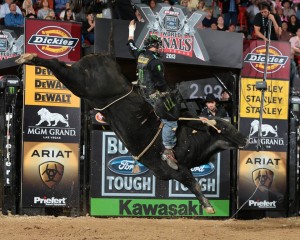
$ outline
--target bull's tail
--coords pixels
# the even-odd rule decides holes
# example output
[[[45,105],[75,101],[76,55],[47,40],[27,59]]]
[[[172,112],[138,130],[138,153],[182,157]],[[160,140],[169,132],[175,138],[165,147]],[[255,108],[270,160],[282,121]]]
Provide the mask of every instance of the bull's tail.
[[[66,120],[69,120],[69,116],[70,115],[66,114]]]

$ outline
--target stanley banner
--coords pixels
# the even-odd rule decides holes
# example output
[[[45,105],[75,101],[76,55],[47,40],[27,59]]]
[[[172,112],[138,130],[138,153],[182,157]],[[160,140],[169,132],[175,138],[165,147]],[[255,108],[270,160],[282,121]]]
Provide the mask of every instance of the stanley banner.
[[[61,83],[56,78],[49,69],[39,66],[30,66],[26,65],[24,68],[24,93],[23,138],[22,181],[22,207],[79,207],[79,160],[81,117],[80,100]],[[48,21],[26,19],[25,26],[25,52],[32,52],[43,58],[57,58],[70,64],[80,59],[80,54],[81,24],[68,22]],[[30,24],[36,28],[26,27]]]
[[[289,82],[281,80],[271,80],[267,79],[267,89],[265,92],[263,113],[263,117],[269,119],[281,119],[285,120],[288,118],[289,94]],[[261,101],[261,91],[256,89],[256,81],[262,81],[261,79],[247,78],[241,78],[240,113],[240,117],[250,118],[254,118],[258,119],[259,117]]]
[[[247,204],[242,208],[247,209],[267,209],[284,210],[284,205],[285,199],[284,199],[286,188],[287,152],[273,152],[262,151],[258,152],[254,151],[244,151],[240,150],[239,179],[239,201],[241,204],[247,202]],[[254,192],[254,194],[249,200],[249,198]]]
[[[288,138],[289,97],[290,59],[290,47],[288,43],[275,41],[270,43],[268,64],[265,67],[266,56],[267,50],[264,41],[245,41],[244,48],[244,66],[242,70],[242,77],[240,83],[240,108],[239,131],[248,136],[249,144],[246,150],[239,150],[238,177],[238,203],[239,207],[244,206],[243,209],[264,210],[284,210],[286,206],[285,191],[286,191]],[[257,87],[257,82],[261,82],[266,81],[266,90],[264,90],[264,100],[262,97],[262,90]],[[266,79],[263,79],[265,68],[266,67]],[[261,110],[262,99],[264,102]],[[260,116],[262,120],[260,123]]]

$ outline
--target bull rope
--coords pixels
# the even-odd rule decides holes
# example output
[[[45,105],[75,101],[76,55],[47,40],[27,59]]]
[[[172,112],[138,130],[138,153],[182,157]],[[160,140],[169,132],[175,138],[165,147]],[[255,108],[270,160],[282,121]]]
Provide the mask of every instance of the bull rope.
[[[221,130],[220,130],[216,127],[215,126],[216,123],[211,123],[216,121],[212,120],[208,120],[210,119],[204,120],[203,120],[200,118],[185,118],[181,117],[183,118],[179,118],[179,120],[187,121],[191,121],[193,120],[197,121],[201,121],[206,124],[210,126],[215,129],[218,133],[221,133]]]
[[[237,208],[237,211],[229,218],[231,219],[235,217],[236,215],[246,204],[254,195],[257,191],[260,185],[262,177],[262,174],[260,177],[259,183],[258,183],[256,188],[252,194],[242,205],[238,210]]]
[[[132,87],[130,91],[126,94],[112,102],[104,107],[100,109],[98,108],[93,108],[98,111],[102,111],[109,107],[115,103],[126,97],[130,94],[131,94],[131,93],[133,90],[133,84]]]
[[[145,153],[152,145],[157,138],[160,132],[163,127],[164,124],[161,122],[159,126],[158,130],[156,134],[149,144],[146,147],[138,156],[133,156],[134,160],[137,161],[142,157]]]

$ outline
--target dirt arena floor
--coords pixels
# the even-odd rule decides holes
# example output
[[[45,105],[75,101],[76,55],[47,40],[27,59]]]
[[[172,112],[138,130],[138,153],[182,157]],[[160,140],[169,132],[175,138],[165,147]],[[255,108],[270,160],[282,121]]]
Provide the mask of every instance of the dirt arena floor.
[[[0,240],[38,240],[42,239],[61,240],[98,240],[96,239],[115,240],[127,239],[138,240],[158,239],[165,240],[187,240],[191,239],[212,240],[248,240],[256,239],[279,240],[292,240],[300,239],[300,217],[296,218],[266,218],[258,220],[239,220],[231,219],[227,220],[195,219],[156,219],[134,218],[104,218],[82,217],[73,218],[69,217],[35,216],[6,216],[0,215]]]

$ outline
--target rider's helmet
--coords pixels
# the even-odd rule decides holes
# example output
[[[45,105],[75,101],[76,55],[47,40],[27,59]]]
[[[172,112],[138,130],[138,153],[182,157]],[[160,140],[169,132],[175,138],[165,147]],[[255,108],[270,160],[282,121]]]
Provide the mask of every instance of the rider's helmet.
[[[160,37],[154,34],[150,34],[145,40],[144,42],[144,46],[147,50],[148,49],[152,47],[154,47],[158,49],[159,50],[163,49],[162,48],[162,41]]]

